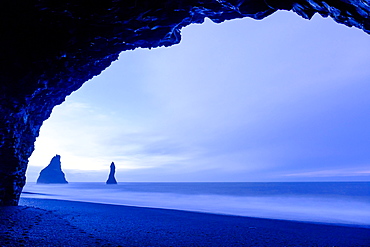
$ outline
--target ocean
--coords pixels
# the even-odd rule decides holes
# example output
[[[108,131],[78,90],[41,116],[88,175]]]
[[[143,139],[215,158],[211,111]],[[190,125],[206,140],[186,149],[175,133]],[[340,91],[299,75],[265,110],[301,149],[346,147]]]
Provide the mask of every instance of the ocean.
[[[68,184],[46,184],[26,183],[21,198],[35,198],[56,199],[109,204],[158,208],[231,215],[310,222],[357,226],[370,228],[370,182],[259,182],[235,182],[179,183],[156,183],[136,182],[120,183],[116,185],[108,185],[104,183],[90,182],[72,182]]]

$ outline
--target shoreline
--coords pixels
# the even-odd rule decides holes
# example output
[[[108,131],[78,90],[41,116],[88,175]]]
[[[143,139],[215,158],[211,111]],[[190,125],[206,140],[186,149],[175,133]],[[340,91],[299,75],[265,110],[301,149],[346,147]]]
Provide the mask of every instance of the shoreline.
[[[361,228],[370,229],[370,225],[359,224],[351,223],[347,223],[318,221],[300,220],[296,219],[276,218],[263,217],[255,216],[241,215],[229,213],[220,213],[216,212],[186,209],[171,208],[156,206],[150,206],[134,205],[115,203],[104,202],[77,200],[69,199],[51,198],[47,198],[39,197],[41,198],[33,197],[29,197],[21,197],[21,200],[26,199],[54,200],[59,201],[86,203],[106,205],[110,205],[127,207],[142,208],[154,209],[169,210],[184,212],[207,214],[224,216],[239,217],[267,220],[273,220],[282,221],[295,222],[311,224],[348,227]],[[44,195],[48,195],[48,194],[28,192],[24,194]]]
[[[176,210],[115,205],[50,199],[40,199],[22,198],[19,207],[5,207],[1,209],[0,218],[0,246],[7,246],[370,246],[370,229],[360,227],[281,220],[224,215]]]
[[[370,225],[370,203],[368,194],[370,183],[361,184],[355,183],[355,185],[347,183],[340,185],[320,185],[316,183],[308,183],[308,185],[301,185],[301,183],[228,183],[215,183],[204,185],[206,183],[122,183],[115,186],[107,186],[103,183],[91,182],[92,183],[78,182],[65,185],[30,185],[24,190],[23,197],[52,199],[132,206],[169,209],[237,216],[306,222],[315,223],[365,227]]]

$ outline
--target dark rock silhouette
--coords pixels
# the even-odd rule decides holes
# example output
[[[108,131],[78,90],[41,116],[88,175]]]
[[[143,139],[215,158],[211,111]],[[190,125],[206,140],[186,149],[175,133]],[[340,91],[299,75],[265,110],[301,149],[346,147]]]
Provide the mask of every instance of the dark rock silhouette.
[[[164,1],[142,0],[113,0],[99,1],[65,0],[55,1],[37,0],[17,1],[7,0],[1,2],[0,15],[0,145],[0,205],[17,205],[22,189],[25,184],[25,175],[29,158],[34,150],[34,143],[44,120],[48,119],[54,106],[61,104],[69,94],[81,87],[84,82],[99,74],[119,57],[120,52],[137,48],[151,48],[176,44],[181,41],[180,29],[192,23],[203,23],[206,17],[217,23],[232,19],[247,17],[257,19],[262,19],[279,10],[290,10],[309,20],[316,12],[325,17],[329,16],[339,23],[359,28],[370,34],[370,8],[366,1],[280,0],[247,0],[229,1],[207,0],[168,0]]]
[[[115,178],[115,165],[113,161],[110,166],[110,171],[108,179],[106,182],[106,184],[117,184],[117,182]]]
[[[63,184],[68,183],[66,179],[65,180],[65,175],[62,170],[61,167],[60,155],[55,155],[52,159],[49,165],[43,169],[40,173],[38,180],[37,178],[37,183],[44,183],[48,184],[53,183],[59,183]]]

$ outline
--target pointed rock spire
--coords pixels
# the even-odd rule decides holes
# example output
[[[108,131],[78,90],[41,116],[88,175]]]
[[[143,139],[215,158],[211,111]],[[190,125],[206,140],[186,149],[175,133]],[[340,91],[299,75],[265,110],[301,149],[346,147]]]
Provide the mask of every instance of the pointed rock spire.
[[[117,184],[117,182],[115,178],[115,165],[113,161],[110,166],[110,171],[108,179],[106,182],[106,184]]]
[[[55,155],[52,159],[49,165],[43,169],[40,173],[38,180],[37,178],[37,183],[48,183],[46,184],[53,183],[68,183],[66,179],[65,180],[65,175],[62,170],[61,167],[60,155]]]

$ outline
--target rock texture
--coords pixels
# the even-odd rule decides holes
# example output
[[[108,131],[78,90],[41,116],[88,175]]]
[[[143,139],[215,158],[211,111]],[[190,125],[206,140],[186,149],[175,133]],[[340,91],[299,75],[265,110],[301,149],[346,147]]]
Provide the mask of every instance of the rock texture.
[[[106,184],[117,184],[117,182],[115,178],[115,165],[113,161],[110,166],[110,171],[108,179],[106,182]]]
[[[325,17],[329,16],[339,23],[359,28],[370,34],[370,0],[198,0],[168,0],[164,1],[142,0],[101,0],[97,1],[77,0],[50,1],[46,0],[5,0],[1,2],[0,15],[0,184],[0,205],[17,205],[22,188],[25,183],[25,176],[28,160],[34,149],[34,143],[43,122],[49,117],[54,106],[62,103],[67,95],[78,89],[86,81],[97,75],[117,59],[120,52],[140,47],[147,48],[172,45],[180,42],[180,32],[181,28],[192,23],[203,23],[205,16],[217,23],[230,19],[248,17],[260,20],[280,9],[293,11],[305,18],[311,18],[316,12]]]
[[[42,170],[37,181],[38,184],[42,183],[47,184],[53,183],[64,184],[68,183],[62,170],[61,167],[60,155],[55,155],[52,159],[49,165]]]

